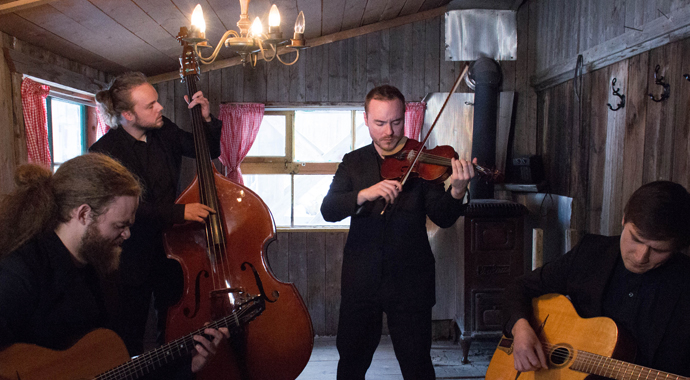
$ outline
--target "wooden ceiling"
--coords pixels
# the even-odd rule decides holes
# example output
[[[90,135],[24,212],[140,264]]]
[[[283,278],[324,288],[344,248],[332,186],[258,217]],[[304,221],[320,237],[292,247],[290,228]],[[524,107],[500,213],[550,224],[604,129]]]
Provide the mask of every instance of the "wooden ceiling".
[[[240,13],[239,0],[0,0],[0,31],[59,55],[108,73],[115,74],[130,70],[141,71],[150,76],[174,71],[179,68],[178,59],[181,49],[175,38],[181,26],[189,26],[192,11],[198,2],[202,5],[207,26],[207,37],[212,45],[216,45],[225,30],[235,29]],[[277,4],[281,14],[281,25],[285,37],[291,36],[295,19],[299,11],[304,11],[306,22],[305,38],[311,39],[448,5],[452,0],[251,0],[249,7],[250,21],[259,16],[266,26],[268,12],[272,3]],[[499,7],[499,3],[513,4],[515,0],[484,0]],[[231,58],[234,54],[222,48],[219,59]],[[477,3],[477,0],[456,0],[452,3]]]

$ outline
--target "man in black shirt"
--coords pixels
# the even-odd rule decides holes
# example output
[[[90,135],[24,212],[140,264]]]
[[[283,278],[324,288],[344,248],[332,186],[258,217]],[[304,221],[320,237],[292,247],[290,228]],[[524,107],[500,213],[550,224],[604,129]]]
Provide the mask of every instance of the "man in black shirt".
[[[90,147],[90,151],[104,153],[116,158],[139,178],[145,190],[132,230],[132,237],[124,244],[118,281],[119,307],[116,330],[122,336],[132,355],[141,354],[150,301],[153,294],[158,317],[159,343],[162,343],[167,308],[180,297],[182,286],[182,270],[177,262],[166,258],[162,237],[163,231],[173,225],[189,221],[203,222],[212,209],[200,203],[186,204],[175,204],[182,156],[195,157],[193,136],[162,115],[163,107],[157,102],[158,94],[142,73],[126,73],[115,78],[108,89],[98,93],[96,97],[102,112],[109,119],[110,131]],[[213,158],[220,156],[220,137],[222,122],[211,116],[208,100],[198,91],[189,103],[189,109],[200,104],[210,150]]]
[[[53,176],[47,169],[32,165],[21,166],[16,173],[17,190],[2,199],[0,206],[0,226],[2,233],[0,239],[0,349],[15,343],[29,343],[52,349],[66,349],[91,330],[108,326],[104,302],[99,282],[99,277],[117,268],[122,243],[129,238],[141,192],[140,185],[128,170],[109,157],[98,154],[89,154],[64,162]],[[197,352],[185,371],[197,372],[202,368],[224,337],[228,335],[227,329],[206,329],[205,333],[214,340],[195,335]]]
[[[351,217],[351,224],[343,256],[340,313],[336,345],[340,356],[336,378],[346,380],[363,380],[381,337],[382,315],[385,311],[396,356],[405,379],[435,379],[435,374],[431,359],[431,311],[435,301],[435,263],[427,235],[427,216],[442,228],[451,227],[463,213],[466,206],[463,202],[467,184],[474,175],[473,164],[462,159],[452,159],[451,186],[446,190],[443,184],[434,184],[418,178],[407,181],[404,187],[397,180],[382,180],[380,167],[384,155],[389,155],[406,140],[404,132],[405,98],[396,87],[385,85],[371,89],[365,100],[365,121],[373,141],[370,145],[348,153],[339,166],[320,209],[324,219],[332,222]],[[390,209],[383,213],[384,204],[391,204]]]
[[[631,333],[637,345],[636,364],[684,376],[690,375],[690,284],[690,257],[682,253],[690,246],[690,194],[681,185],[666,181],[658,181],[641,186],[629,199],[624,210],[623,231],[620,237],[588,235],[569,253],[521,278],[505,293],[509,314],[503,332],[514,337],[513,354],[516,369],[523,372],[547,368],[547,360],[541,343],[528,321],[531,312],[531,299],[547,293],[557,293],[569,296],[580,317],[587,318],[603,316],[613,319],[619,326]]]

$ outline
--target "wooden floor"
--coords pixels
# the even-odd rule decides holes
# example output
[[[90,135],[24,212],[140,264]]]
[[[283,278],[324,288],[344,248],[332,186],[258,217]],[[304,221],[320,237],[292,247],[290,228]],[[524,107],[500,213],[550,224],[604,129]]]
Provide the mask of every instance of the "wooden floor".
[[[483,378],[496,345],[494,340],[488,341],[476,341],[472,343],[469,359],[470,363],[465,365],[461,364],[462,352],[459,345],[454,345],[450,342],[435,342],[432,348],[432,357],[437,379],[479,379]],[[339,356],[335,344],[335,337],[315,337],[314,348],[309,362],[304,370],[297,380],[335,380],[338,360]],[[366,380],[403,380],[393,349],[389,336],[383,336],[376,352],[371,366],[366,376]]]

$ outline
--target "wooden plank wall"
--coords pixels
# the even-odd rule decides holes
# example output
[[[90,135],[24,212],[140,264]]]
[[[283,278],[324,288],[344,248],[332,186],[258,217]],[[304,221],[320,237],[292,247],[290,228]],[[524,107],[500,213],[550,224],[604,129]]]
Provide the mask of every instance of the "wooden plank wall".
[[[568,59],[574,59],[578,53],[600,45],[625,33],[671,13],[690,4],[690,0],[580,0],[576,1],[562,0],[531,0],[521,8],[529,8],[529,18],[532,29],[529,36],[529,44],[536,49],[534,68],[530,75]]]
[[[690,139],[690,82],[682,76],[690,72],[690,38],[657,48],[585,75],[583,79],[582,114],[578,120],[574,114],[579,103],[574,99],[573,80],[538,93],[538,153],[543,155],[551,193],[574,197],[575,227],[581,231],[611,235],[620,233],[624,205],[633,191],[643,184],[656,180],[672,180],[690,188],[688,170]],[[655,84],[654,71],[656,65],[660,66],[659,74],[672,86],[670,99],[658,103],[651,100],[648,94],[653,93],[658,99],[663,87]],[[607,108],[607,103],[618,105],[618,98],[612,95],[611,80],[617,78],[616,86],[626,97],[626,107],[615,112]]]
[[[279,232],[275,241],[270,244],[267,251],[268,261],[275,277],[282,281],[294,283],[303,299],[310,313],[315,334],[320,336],[329,335],[336,335],[340,302],[340,282],[343,252],[347,235],[346,231],[316,231],[312,232]]]

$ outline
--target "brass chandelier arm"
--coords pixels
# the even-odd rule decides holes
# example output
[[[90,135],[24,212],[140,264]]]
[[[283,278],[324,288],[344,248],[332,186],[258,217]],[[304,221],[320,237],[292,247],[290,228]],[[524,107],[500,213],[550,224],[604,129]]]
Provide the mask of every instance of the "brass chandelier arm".
[[[218,54],[226,39],[231,35],[234,37],[241,37],[235,30],[229,30],[224,33],[219,42],[210,57],[203,57],[198,49],[198,44],[194,44],[194,49],[197,56],[202,63],[206,64],[210,64],[216,59]]]
[[[299,49],[292,49],[295,50],[297,54],[295,59],[292,62],[288,63],[282,60],[276,51],[276,56],[279,61],[285,65],[289,66],[293,65],[298,61],[299,57]]]

